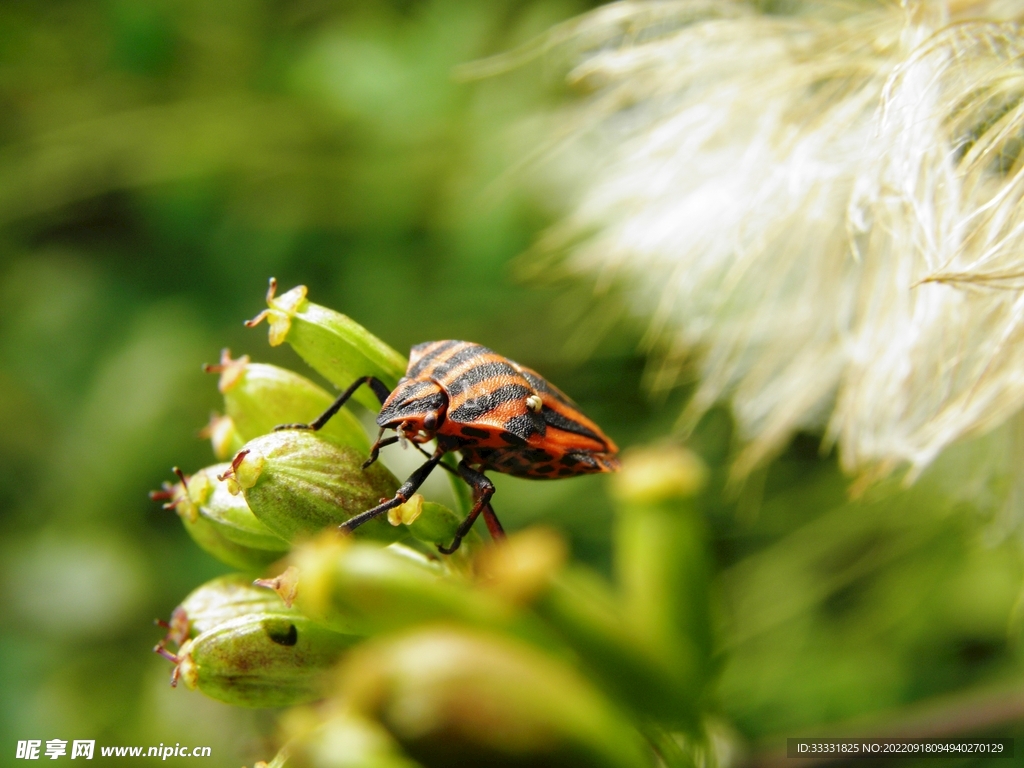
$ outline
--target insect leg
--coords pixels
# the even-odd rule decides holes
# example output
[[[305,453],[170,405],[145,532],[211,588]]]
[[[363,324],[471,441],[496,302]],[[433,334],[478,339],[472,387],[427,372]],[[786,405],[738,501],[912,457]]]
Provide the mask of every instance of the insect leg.
[[[364,523],[406,502],[420,486],[444,456],[445,451],[439,449],[408,478],[397,491],[394,497],[370,509],[355,516],[339,526],[342,531],[350,532]]]
[[[458,471],[454,468],[442,462],[438,466],[451,474],[458,475]],[[432,455],[425,450],[421,444],[413,443],[413,446],[421,453],[428,458]],[[398,440],[397,436],[381,444],[383,445],[390,444]]]
[[[458,466],[459,475],[473,488],[474,496],[474,504],[466,518],[458,527],[452,543],[448,548],[438,544],[438,550],[443,554],[451,554],[458,549],[464,536],[468,533],[478,516],[483,512],[489,511],[489,516],[497,520],[489,503],[495,491],[493,483],[483,474],[473,469],[463,460]],[[489,522],[488,527],[493,532]]]
[[[362,468],[366,469],[378,459],[380,448],[388,446],[398,442],[400,438],[395,436],[384,439],[383,436],[385,430],[381,427],[376,440],[371,447],[368,459],[362,464]],[[430,454],[423,453],[429,458]]]
[[[286,424],[275,427],[275,431],[286,429],[307,429],[316,431],[322,428],[341,408],[360,386],[368,384],[383,405],[390,393],[390,391],[384,383],[375,377],[371,376],[365,376],[358,379],[336,398],[329,408],[313,421],[307,424]]]
[[[485,522],[491,535],[493,540],[500,540],[505,538],[505,533],[491,505],[489,503],[483,510],[483,514]]]
[[[377,460],[380,448],[388,446],[397,442],[401,439],[396,435],[382,440],[384,429],[382,428],[375,443],[371,448],[369,458],[363,463],[362,468],[366,469]],[[429,459],[433,455],[423,448],[421,444],[413,443],[413,446],[422,454]],[[439,466],[448,472],[457,475],[459,474],[454,468],[442,462]]]

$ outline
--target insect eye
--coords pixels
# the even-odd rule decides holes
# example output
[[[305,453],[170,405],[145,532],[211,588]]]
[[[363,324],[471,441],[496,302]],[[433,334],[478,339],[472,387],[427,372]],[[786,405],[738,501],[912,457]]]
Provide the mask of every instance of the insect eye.
[[[423,421],[423,428],[429,431],[433,431],[437,425],[437,415],[434,413],[430,413],[426,415]]]

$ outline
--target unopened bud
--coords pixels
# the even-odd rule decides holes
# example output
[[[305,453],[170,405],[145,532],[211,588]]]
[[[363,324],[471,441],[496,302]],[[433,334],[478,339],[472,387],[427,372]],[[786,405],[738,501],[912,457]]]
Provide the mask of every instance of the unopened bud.
[[[666,444],[627,450],[622,457],[621,469],[612,479],[614,493],[619,500],[629,503],[653,503],[667,499],[693,496],[702,490],[707,481],[707,468],[695,453],[680,446]]]
[[[245,442],[239,435],[232,419],[228,416],[224,416],[214,413],[206,426],[199,432],[199,436],[210,440],[213,453],[217,459],[224,460],[235,454]]]
[[[494,546],[483,549],[477,557],[477,572],[486,588],[517,604],[527,604],[548,587],[551,580],[562,568],[567,560],[568,552],[564,539],[552,529],[541,527],[534,527],[510,535],[501,546]]]
[[[332,404],[334,397],[321,387],[301,375],[277,366],[250,362],[247,355],[232,361],[229,350],[224,350],[219,365],[206,366],[206,371],[220,374],[219,390],[224,394],[225,411],[242,443],[272,431],[281,424],[306,424],[322,414]],[[317,432],[320,436],[357,449],[364,453],[368,451],[369,443],[361,423],[347,409],[341,409]]]
[[[362,469],[364,455],[354,449],[324,439],[312,432],[300,430],[284,430],[259,437],[249,442],[233,463],[232,475],[256,517],[277,534],[288,541],[310,537],[327,528],[335,528],[354,516],[377,505],[381,499],[393,497],[399,482],[380,463]],[[358,528],[356,534],[390,541],[403,534],[392,527],[383,516]]]
[[[526,644],[477,631],[448,628],[431,628],[370,642],[353,651],[343,663],[339,695],[353,713],[378,720],[411,755],[430,754],[432,765],[454,764],[470,753],[474,765],[532,766],[604,766],[608,768],[646,768],[651,765],[649,752],[635,728],[608,700],[570,666]]]
[[[308,364],[336,386],[344,388],[361,376],[373,375],[392,387],[404,374],[407,362],[403,356],[355,322],[346,316],[308,301],[305,286],[298,286],[279,297],[275,296],[277,283],[272,278],[267,297],[268,308],[246,324],[251,328],[265,318],[270,324],[270,344],[274,346],[286,340]],[[362,388],[353,395],[359,402],[375,411],[380,410],[380,403],[370,390]]]
[[[239,574],[232,574],[213,579],[197,588],[186,597],[177,609],[188,619],[190,630],[188,636],[194,637],[230,620],[243,616],[272,612],[278,614],[289,612],[282,604],[280,599],[271,592],[254,585],[250,576]]]
[[[438,563],[398,544],[385,548],[331,536],[321,538],[296,550],[291,558],[298,570],[299,578],[295,593],[296,605],[304,614],[325,625],[341,631],[371,634],[425,621],[455,619],[479,626],[512,627],[518,620],[516,613],[507,605],[493,599],[461,580],[446,574]]]
[[[667,710],[654,716],[667,722],[684,711],[678,704],[652,693],[665,681],[672,680],[672,695],[699,701],[711,677],[713,645],[707,543],[704,521],[691,498],[706,484],[707,471],[702,461],[692,452],[680,446],[663,444],[631,449],[623,456],[621,473],[614,479],[617,511],[614,536],[614,568],[618,585],[619,614],[630,635],[631,643],[653,669],[660,668],[659,681],[643,692],[643,706],[661,704]],[[642,680],[641,674],[633,674],[632,680]]]
[[[323,721],[302,728],[288,744],[289,755],[288,768],[423,768],[420,764],[403,755],[397,743],[380,724],[358,716],[350,712],[333,712]],[[290,730],[286,722],[285,729]]]
[[[176,509],[189,536],[203,549],[223,562],[243,570],[259,570],[283,556],[288,551],[288,544],[259,521],[252,513],[241,496],[233,497],[225,484],[218,477],[229,465],[217,465],[197,472],[189,478],[178,470],[180,482],[173,485],[165,482],[164,490],[150,494],[153,498],[169,500],[165,507]]]
[[[271,346],[278,346],[285,341],[291,329],[291,319],[295,312],[305,308],[307,290],[306,286],[298,286],[279,296],[276,295],[277,286],[276,279],[271,278],[266,296],[268,309],[264,310],[251,320],[245,323],[247,327],[253,327],[257,325],[263,320],[267,320],[269,328],[269,342]]]
[[[204,488],[204,499],[196,502],[201,516],[211,521],[225,538],[242,546],[282,553],[288,550],[288,543],[257,519],[247,505],[243,496],[231,493],[227,482],[219,479],[230,468],[226,463],[201,470],[189,479],[190,497],[194,486],[201,484]]]
[[[177,677],[191,689],[197,689],[211,697],[234,705],[250,707],[283,707],[312,701],[323,696],[327,672],[356,638],[330,631],[301,616],[286,612],[276,613],[263,612],[241,616],[219,624],[184,643],[175,657]]]

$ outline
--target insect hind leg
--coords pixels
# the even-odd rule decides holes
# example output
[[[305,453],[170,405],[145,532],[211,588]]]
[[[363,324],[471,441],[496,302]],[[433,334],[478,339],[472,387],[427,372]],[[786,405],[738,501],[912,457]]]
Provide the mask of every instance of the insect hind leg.
[[[487,504],[482,510],[485,522],[491,535],[493,540],[502,540],[507,536],[491,505]]]
[[[441,545],[437,545],[438,550],[443,554],[450,555],[457,550],[479,515],[483,513],[489,529],[494,539],[504,538],[504,532],[490,504],[490,500],[495,492],[495,488],[492,482],[483,474],[471,468],[464,459],[458,466],[459,475],[473,488],[474,504],[466,518],[459,526],[451,545],[447,547]]]

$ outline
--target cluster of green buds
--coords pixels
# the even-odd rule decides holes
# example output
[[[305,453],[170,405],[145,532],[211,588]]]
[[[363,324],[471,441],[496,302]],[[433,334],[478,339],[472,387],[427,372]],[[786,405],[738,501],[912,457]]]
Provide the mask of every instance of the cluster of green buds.
[[[155,650],[174,664],[172,681],[237,706],[281,708],[281,749],[270,768],[407,768],[455,765],[535,765],[625,768],[695,765],[707,744],[702,717],[712,662],[703,532],[692,499],[705,481],[701,463],[684,449],[663,446],[626,455],[612,491],[618,509],[613,580],[572,562],[562,536],[540,526],[513,534],[499,545],[487,545],[472,531],[454,556],[440,555],[436,545],[449,543],[466,513],[416,496],[387,514],[343,536],[337,526],[395,493],[399,480],[377,463],[364,468],[370,443],[358,418],[344,408],[319,432],[274,427],[311,421],[332,403],[332,394],[298,373],[224,354],[219,364],[206,369],[219,374],[225,409],[207,428],[217,463],[168,483],[153,496],[166,501],[199,546],[239,572],[201,585],[175,609]],[[248,325],[269,320],[271,344],[289,343],[312,368],[339,388],[370,374],[393,386],[406,369],[403,357],[348,318],[308,301],[304,286],[277,297],[272,283],[266,310]],[[376,411],[380,403],[369,395],[358,402]]]

